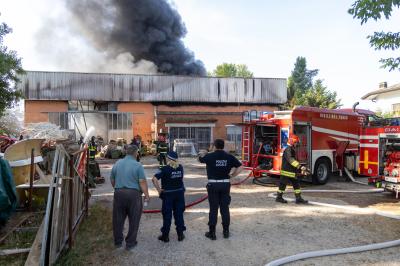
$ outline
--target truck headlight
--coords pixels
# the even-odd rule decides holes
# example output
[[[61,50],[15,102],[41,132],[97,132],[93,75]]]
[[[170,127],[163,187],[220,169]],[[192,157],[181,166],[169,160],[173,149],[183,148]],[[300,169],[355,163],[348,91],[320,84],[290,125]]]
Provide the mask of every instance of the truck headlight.
[[[392,175],[393,177],[397,177],[399,174],[399,173],[397,169],[393,169],[395,170],[392,170]]]
[[[389,173],[385,168],[383,174],[385,175],[383,176],[388,176],[389,174]]]

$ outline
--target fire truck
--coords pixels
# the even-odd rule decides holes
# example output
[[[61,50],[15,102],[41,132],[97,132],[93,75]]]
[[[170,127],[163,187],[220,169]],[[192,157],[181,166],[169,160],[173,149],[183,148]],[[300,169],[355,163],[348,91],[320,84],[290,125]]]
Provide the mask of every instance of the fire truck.
[[[395,188],[400,181],[400,126],[382,123],[383,119],[378,119],[372,111],[357,109],[343,109],[335,110],[307,107],[298,107],[290,111],[261,112],[257,111],[247,111],[243,113],[242,132],[242,160],[245,167],[252,170],[255,178],[268,175],[279,175],[283,151],[291,134],[297,135],[301,141],[296,153],[297,160],[311,170],[311,175],[301,177],[302,179],[318,184],[326,184],[332,172],[337,172],[341,175],[344,170],[370,177],[369,182],[375,182],[384,181],[384,185],[390,190]]]
[[[381,119],[369,121],[367,125],[361,129],[360,142],[360,147],[358,169],[359,174],[369,177],[369,182],[371,183],[382,184],[385,190],[395,192],[397,198],[400,191],[400,118],[392,118],[390,119]]]

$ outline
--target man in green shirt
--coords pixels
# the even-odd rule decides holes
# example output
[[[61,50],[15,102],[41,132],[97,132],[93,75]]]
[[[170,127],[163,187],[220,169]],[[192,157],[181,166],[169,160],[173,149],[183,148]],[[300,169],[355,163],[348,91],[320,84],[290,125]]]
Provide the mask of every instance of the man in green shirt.
[[[129,227],[128,233],[125,239],[127,250],[132,250],[137,244],[137,234],[143,207],[141,195],[145,193],[145,201],[149,200],[148,188],[143,166],[136,159],[138,147],[134,145],[129,145],[126,150],[126,154],[125,158],[118,160],[112,168],[110,177],[112,186],[114,187],[113,216],[113,223],[114,243],[116,248],[121,248],[123,240],[123,229],[125,220],[128,215]]]

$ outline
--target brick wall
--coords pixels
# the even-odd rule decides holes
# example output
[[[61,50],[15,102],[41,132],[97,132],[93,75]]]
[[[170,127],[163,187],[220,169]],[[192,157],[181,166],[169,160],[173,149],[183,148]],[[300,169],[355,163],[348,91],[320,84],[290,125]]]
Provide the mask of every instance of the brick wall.
[[[158,118],[158,129],[162,128],[165,133],[168,130],[165,126],[165,122],[178,123],[181,119],[182,123],[192,119],[206,122],[208,121],[216,121],[207,123],[215,123],[215,127],[213,131],[213,138],[219,138],[226,139],[226,125],[238,123],[242,122],[242,112],[247,110],[270,111],[276,110],[279,108],[272,106],[214,106],[194,105],[172,106],[159,105],[161,106],[157,106]],[[188,112],[191,114],[184,114]]]
[[[157,125],[158,133],[162,128],[163,132],[167,132],[165,125],[166,121],[171,120],[189,120],[198,119],[204,121],[213,121],[210,123],[215,123],[215,127],[213,131],[214,138],[221,138],[226,139],[226,125],[242,122],[241,112],[249,110],[270,111],[277,110],[277,107],[271,106],[218,106],[196,105],[183,105],[177,106],[159,105],[155,106],[151,103],[127,102],[118,104],[118,111],[125,112],[142,113],[133,115],[132,136],[139,134],[145,142],[152,140],[155,132],[151,125],[155,122],[154,111],[155,107],[158,113],[157,118]],[[49,118],[47,112],[68,112],[68,103],[65,101],[45,101],[25,100],[25,123],[48,122]]]
[[[66,101],[46,101],[42,100],[38,101],[32,100],[26,100],[24,101],[25,109],[25,113],[24,120],[25,124],[30,123],[47,122],[49,121],[49,117],[47,113],[45,112],[67,112],[68,110],[68,102]]]
[[[152,140],[152,131],[151,124],[154,123],[154,106],[150,103],[126,102],[128,103],[118,103],[118,111],[122,112],[126,112],[143,113],[141,114],[134,114],[132,120],[133,123],[132,128],[132,136],[139,134],[144,142]]]

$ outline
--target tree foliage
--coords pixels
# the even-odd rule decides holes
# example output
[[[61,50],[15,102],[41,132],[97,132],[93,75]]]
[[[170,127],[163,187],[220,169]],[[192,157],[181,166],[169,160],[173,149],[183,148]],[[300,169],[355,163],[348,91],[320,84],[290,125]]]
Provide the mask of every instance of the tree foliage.
[[[361,20],[361,25],[362,25],[372,19],[376,21],[382,19],[383,17],[386,19],[390,19],[394,8],[400,8],[400,0],[356,0],[348,11],[353,17],[353,18]],[[398,51],[400,47],[400,32],[376,32],[372,35],[366,36],[369,40],[370,45],[376,50],[387,50]],[[380,59],[383,68],[389,68],[389,72],[396,69],[400,70],[400,57],[389,57]]]
[[[380,108],[378,108],[375,113],[378,117],[385,118],[391,118],[396,117],[396,116],[395,112],[388,111],[384,111]]]
[[[312,87],[313,82],[313,78],[318,74],[318,70],[308,70],[307,67],[306,58],[302,57],[297,57],[294,68],[291,74],[293,90],[297,93],[300,94],[304,93],[307,90]]]
[[[3,115],[3,116],[0,117],[0,134],[4,134],[8,136],[17,137],[18,137],[20,132],[21,132],[23,125],[23,114],[20,112],[16,110],[6,110]]]
[[[301,105],[306,106],[323,108],[336,109],[341,106],[340,100],[337,100],[337,96],[336,92],[332,92],[328,90],[326,86],[323,85],[323,81],[319,78],[310,89],[306,90],[306,92],[297,99],[297,105]]]
[[[211,73],[210,72],[211,76],[224,77],[238,77],[249,78],[253,77],[253,73],[248,69],[247,65],[243,64],[224,63],[219,65],[218,65],[215,70]]]
[[[326,86],[323,85],[323,81],[321,79],[317,79],[314,83],[314,78],[318,75],[319,69],[309,70],[307,69],[307,65],[306,58],[302,57],[298,57],[296,60],[293,71],[292,70],[291,75],[288,79],[288,83],[287,92],[288,101],[284,107],[290,109],[297,105],[309,106],[314,107],[335,109],[341,106],[340,100],[338,100],[336,92],[332,92],[328,90]]]
[[[22,96],[21,92],[15,89],[15,84],[19,81],[17,75],[24,73],[21,63],[21,59],[17,55],[15,51],[10,50],[3,44],[4,36],[12,32],[11,28],[10,28],[3,22],[0,26],[0,117],[4,115],[5,110],[14,106],[15,102],[19,100]]]

